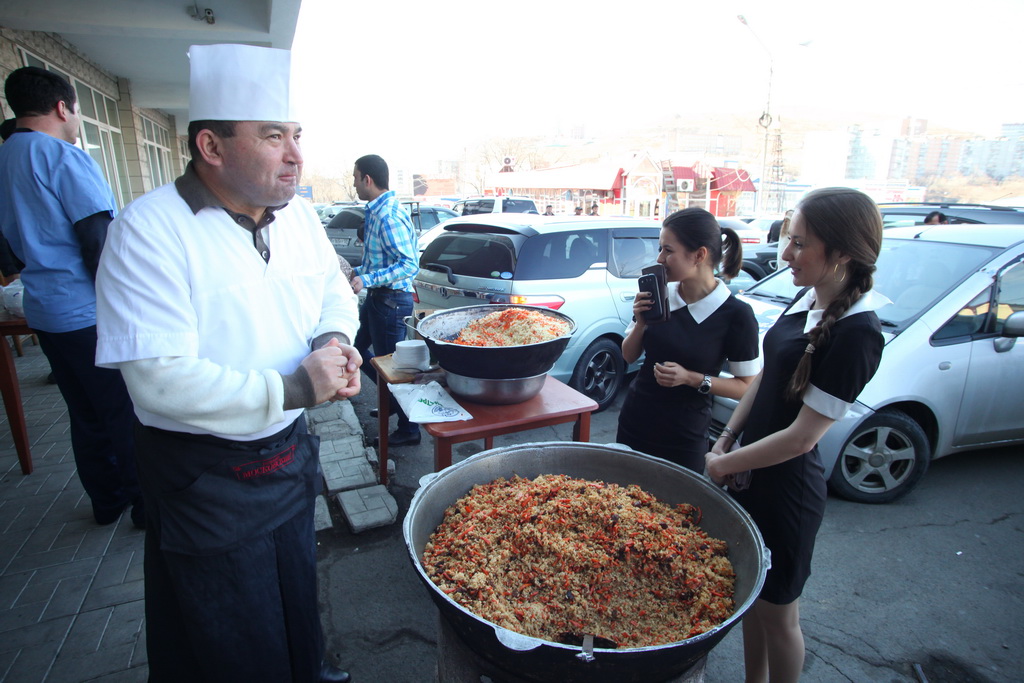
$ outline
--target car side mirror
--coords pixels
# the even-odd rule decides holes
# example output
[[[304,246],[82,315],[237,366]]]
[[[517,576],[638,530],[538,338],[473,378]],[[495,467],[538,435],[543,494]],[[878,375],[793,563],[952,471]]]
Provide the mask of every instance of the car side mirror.
[[[1010,315],[1005,321],[1001,335],[1003,337],[1019,337],[1024,336],[1024,311],[1019,311]]]

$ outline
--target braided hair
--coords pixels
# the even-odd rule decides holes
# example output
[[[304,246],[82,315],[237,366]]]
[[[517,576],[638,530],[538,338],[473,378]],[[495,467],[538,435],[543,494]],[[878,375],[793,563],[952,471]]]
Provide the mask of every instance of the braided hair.
[[[824,310],[821,321],[808,333],[809,343],[791,379],[786,393],[788,398],[795,400],[802,396],[810,380],[813,353],[827,345],[834,325],[862,295],[872,289],[876,261],[881,249],[882,233],[882,220],[875,202],[864,193],[850,188],[832,187],[811,191],[797,206],[808,230],[824,243],[826,259],[840,254],[849,256],[843,287],[834,300]]]

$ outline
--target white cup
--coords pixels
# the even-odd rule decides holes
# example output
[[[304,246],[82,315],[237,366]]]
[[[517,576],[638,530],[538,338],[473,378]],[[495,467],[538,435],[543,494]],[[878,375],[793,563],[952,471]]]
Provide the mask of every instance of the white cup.
[[[430,365],[429,350],[423,340],[407,340],[397,342],[395,350],[393,354],[393,363],[396,368],[411,368],[419,370],[424,370],[428,369]]]

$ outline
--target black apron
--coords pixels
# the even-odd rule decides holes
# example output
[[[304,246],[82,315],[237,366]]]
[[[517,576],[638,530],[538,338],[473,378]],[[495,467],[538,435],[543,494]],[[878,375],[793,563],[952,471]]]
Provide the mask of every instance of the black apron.
[[[323,643],[317,603],[315,538],[313,517],[318,465],[318,438],[307,434],[303,417],[278,434],[252,442],[237,442],[206,435],[193,435],[136,425],[139,476],[147,506],[147,531],[145,555],[147,642],[151,681],[229,681],[305,682],[317,680],[323,656]]]

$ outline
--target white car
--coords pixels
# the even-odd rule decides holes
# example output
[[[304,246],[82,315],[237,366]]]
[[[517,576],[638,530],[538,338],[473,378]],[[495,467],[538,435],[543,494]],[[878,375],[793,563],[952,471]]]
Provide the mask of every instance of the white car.
[[[561,311],[573,319],[577,329],[550,374],[593,399],[602,410],[612,404],[629,371],[640,367],[635,363],[628,369],[620,352],[624,333],[632,317],[632,306],[642,268],[656,262],[660,223],[642,218],[546,217],[534,214],[506,213],[457,217],[448,221],[422,252],[419,271],[414,280],[417,310],[437,310],[488,303],[538,305]]]
[[[453,203],[452,209],[458,215],[462,216],[497,213],[520,213],[539,214],[535,201],[531,197],[508,196],[488,196],[463,199]]]
[[[1024,443],[1024,344],[1016,340],[1024,334],[1024,225],[975,225],[966,230],[961,224],[886,229],[874,286],[894,303],[878,310],[886,343],[878,371],[846,415],[830,428],[818,444],[831,490],[847,499],[869,503],[887,503],[907,493],[920,481],[932,459],[967,450]],[[797,292],[787,268],[758,282],[740,297],[752,305],[764,334]],[[715,397],[713,435],[718,436],[737,402]]]

